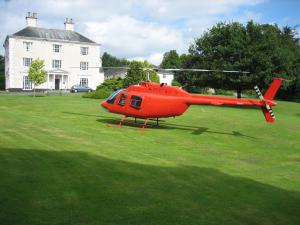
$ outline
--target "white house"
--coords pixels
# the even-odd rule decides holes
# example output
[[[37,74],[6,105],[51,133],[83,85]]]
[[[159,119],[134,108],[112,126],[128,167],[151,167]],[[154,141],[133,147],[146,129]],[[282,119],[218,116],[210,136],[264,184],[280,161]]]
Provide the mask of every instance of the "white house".
[[[29,13],[26,17],[26,27],[16,33],[7,36],[4,44],[5,52],[5,68],[6,90],[32,90],[32,85],[28,77],[28,70],[33,60],[38,58],[44,60],[47,77],[46,82],[37,87],[37,89],[44,90],[67,90],[76,84],[84,86],[88,86],[94,89],[104,81],[104,74],[100,72],[99,67],[101,67],[100,52],[100,45],[80,34],[74,31],[74,24],[72,20],[67,18],[64,23],[65,29],[49,29],[37,27],[37,13]]]
[[[159,76],[160,82],[161,83],[166,83],[167,85],[171,85],[173,80],[174,80],[174,74],[172,72],[164,71],[160,71],[156,74]]]

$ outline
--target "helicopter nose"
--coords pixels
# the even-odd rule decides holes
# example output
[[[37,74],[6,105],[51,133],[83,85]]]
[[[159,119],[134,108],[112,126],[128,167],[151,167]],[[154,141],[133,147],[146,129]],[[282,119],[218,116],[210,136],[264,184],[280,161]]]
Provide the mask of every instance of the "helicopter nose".
[[[104,101],[101,103],[101,105],[104,109],[108,110],[107,103],[108,102]]]

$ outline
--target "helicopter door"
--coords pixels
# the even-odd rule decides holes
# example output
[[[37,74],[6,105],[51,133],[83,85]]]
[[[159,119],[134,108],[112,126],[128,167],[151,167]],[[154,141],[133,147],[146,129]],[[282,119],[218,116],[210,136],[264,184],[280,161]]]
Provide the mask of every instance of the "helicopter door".
[[[120,98],[118,104],[118,105],[123,106],[124,106],[126,102],[127,94],[123,93]]]
[[[142,101],[142,97],[133,95],[134,96],[131,96],[130,106],[134,108],[139,109],[141,108]]]

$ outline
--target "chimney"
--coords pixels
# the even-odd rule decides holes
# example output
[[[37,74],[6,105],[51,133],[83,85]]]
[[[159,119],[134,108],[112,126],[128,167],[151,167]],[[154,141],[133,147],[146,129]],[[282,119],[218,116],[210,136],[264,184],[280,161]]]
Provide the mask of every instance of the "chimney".
[[[33,13],[29,12],[28,13],[26,17],[26,26],[35,27],[37,26],[37,13]]]
[[[74,26],[73,19],[71,18],[66,18],[65,22],[64,23],[65,30],[74,31]]]

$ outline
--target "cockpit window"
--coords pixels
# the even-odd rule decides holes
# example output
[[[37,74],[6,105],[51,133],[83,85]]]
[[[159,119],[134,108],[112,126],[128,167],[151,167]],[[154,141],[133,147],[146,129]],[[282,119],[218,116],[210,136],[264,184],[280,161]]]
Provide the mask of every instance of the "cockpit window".
[[[126,101],[127,96],[128,95],[123,93],[120,98],[119,102],[117,103],[121,106],[124,106]]]
[[[132,107],[139,109],[141,108],[142,101],[142,97],[133,95],[131,98],[130,105]]]
[[[119,90],[118,90],[112,93],[107,99],[107,103],[114,104],[116,98],[119,93],[120,92],[124,90],[125,89],[121,89]]]

